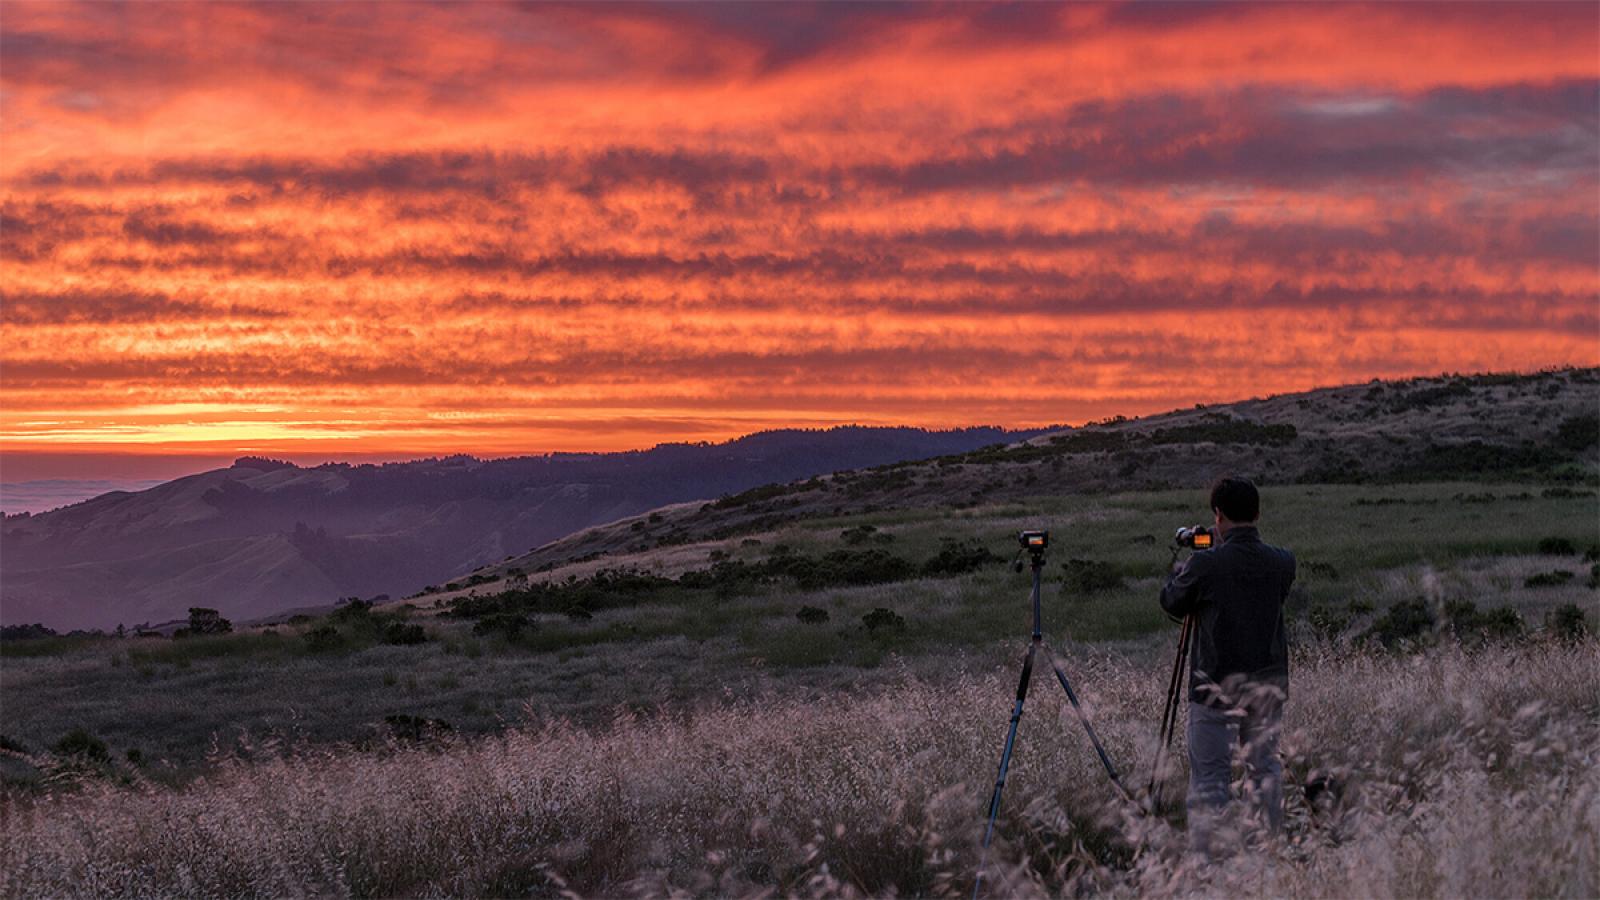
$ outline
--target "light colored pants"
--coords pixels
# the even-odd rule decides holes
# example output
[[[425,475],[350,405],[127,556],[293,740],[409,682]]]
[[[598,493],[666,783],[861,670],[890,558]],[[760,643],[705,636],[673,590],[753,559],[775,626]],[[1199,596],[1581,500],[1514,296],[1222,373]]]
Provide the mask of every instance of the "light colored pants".
[[[1259,689],[1247,702],[1229,709],[1212,708],[1197,702],[1190,702],[1187,729],[1190,777],[1187,805],[1191,848],[1210,855],[1215,826],[1231,800],[1232,765],[1236,745],[1243,759],[1246,773],[1246,799],[1272,832],[1279,832],[1283,822],[1282,765],[1278,755],[1278,741],[1282,726],[1282,693],[1271,687]]]

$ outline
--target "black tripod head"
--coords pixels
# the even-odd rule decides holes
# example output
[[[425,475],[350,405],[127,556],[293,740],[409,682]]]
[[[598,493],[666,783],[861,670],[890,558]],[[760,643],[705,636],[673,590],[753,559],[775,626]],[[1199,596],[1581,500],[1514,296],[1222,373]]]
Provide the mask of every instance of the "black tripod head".
[[[1029,554],[1031,567],[1036,570],[1041,569],[1044,564],[1044,555],[1049,542],[1049,532],[1045,530],[1027,530],[1019,532],[1018,537],[1020,548],[1014,563],[1014,570],[1019,572],[1023,569],[1022,556],[1025,553]]]

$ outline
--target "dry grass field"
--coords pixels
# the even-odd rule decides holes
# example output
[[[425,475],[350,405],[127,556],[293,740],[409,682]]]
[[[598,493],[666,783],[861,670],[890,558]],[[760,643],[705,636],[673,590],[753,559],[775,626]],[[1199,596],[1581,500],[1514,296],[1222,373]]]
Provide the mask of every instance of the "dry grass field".
[[[729,703],[681,717],[620,717],[600,728],[511,729],[497,736],[363,752],[258,747],[254,761],[225,763],[180,790],[95,783],[73,794],[4,806],[0,896],[558,895],[965,895],[979,859],[975,841],[1008,705],[1009,673],[988,671],[936,682],[906,676],[878,693]],[[1541,640],[1474,650],[1448,646],[1413,655],[1363,654],[1312,644],[1299,651],[1285,743],[1290,827],[1281,842],[1244,834],[1234,857],[1210,866],[1188,857],[1177,824],[1124,806],[1109,788],[1076,724],[1042,684],[1025,721],[991,875],[994,895],[1078,893],[1286,896],[1594,896],[1600,888],[1600,659],[1592,646]],[[1148,772],[1161,672],[1111,653],[1070,657],[1112,752],[1131,774]],[[1321,777],[1339,785],[1308,804],[1305,783]]]

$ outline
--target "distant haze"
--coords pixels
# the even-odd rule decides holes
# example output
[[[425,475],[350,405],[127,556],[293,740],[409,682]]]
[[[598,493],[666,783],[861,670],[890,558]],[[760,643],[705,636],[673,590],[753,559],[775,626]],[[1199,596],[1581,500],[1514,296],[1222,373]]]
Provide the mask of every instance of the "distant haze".
[[[25,512],[37,513],[65,506],[115,491],[140,491],[162,483],[162,479],[128,480],[92,480],[49,479],[0,484],[0,510],[9,515]]]

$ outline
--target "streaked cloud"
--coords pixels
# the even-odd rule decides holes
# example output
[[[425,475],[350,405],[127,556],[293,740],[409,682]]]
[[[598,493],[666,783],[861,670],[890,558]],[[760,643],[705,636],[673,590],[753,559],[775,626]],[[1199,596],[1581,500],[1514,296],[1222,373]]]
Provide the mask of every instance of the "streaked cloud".
[[[357,453],[538,450],[650,444],[652,434],[703,439],[787,423],[1041,424],[1399,374],[1600,363],[1600,23],[1587,4],[767,5],[12,4],[0,25],[0,259],[0,445],[14,451],[114,445]]]

